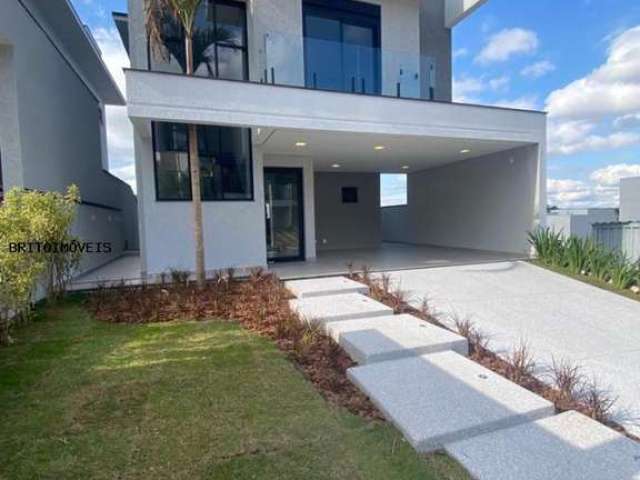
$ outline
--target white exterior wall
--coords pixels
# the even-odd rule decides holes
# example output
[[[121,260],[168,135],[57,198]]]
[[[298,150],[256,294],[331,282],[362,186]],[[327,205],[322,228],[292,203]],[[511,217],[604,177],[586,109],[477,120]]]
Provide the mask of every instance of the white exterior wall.
[[[624,222],[629,221],[640,221],[640,177],[636,177],[632,178],[622,179],[620,183],[620,221]]]
[[[539,158],[537,145],[472,159],[442,167],[408,175],[408,209],[411,228],[408,237],[409,243],[519,253],[528,253],[527,232],[536,226],[539,214],[536,202],[536,178]]]
[[[615,209],[586,209],[584,213],[572,212],[558,212],[547,214],[547,225],[553,232],[562,233],[565,237],[572,236],[576,236],[582,238],[589,238],[592,234],[592,225],[596,223],[618,222],[618,215]]]
[[[91,87],[76,70],[76,66],[44,19],[38,17],[37,10],[32,12],[53,43],[16,0],[5,0],[2,5],[0,20],[0,131],[0,147],[5,190],[15,186],[46,191],[64,191],[71,183],[79,186],[83,201],[119,209],[121,216],[135,208],[135,200],[130,187],[103,170],[104,135],[98,116],[103,107]],[[87,241],[110,241],[124,235],[118,230],[122,224],[107,221],[113,210],[104,209],[99,215],[86,213],[97,208],[83,205],[78,208],[78,216],[74,229]],[[85,255],[80,270],[88,269],[110,260],[110,256]],[[122,253],[124,242],[117,240],[113,246],[117,253]],[[131,245],[136,243],[135,235],[129,239]]]
[[[361,248],[371,248],[379,246],[382,240],[380,201],[380,178],[378,173],[350,173],[316,172],[315,178],[316,225],[317,247],[319,251]],[[342,187],[356,187],[358,191],[358,203],[342,203]]]
[[[192,224],[192,203],[188,201],[156,201],[152,143],[150,137],[138,137],[136,141],[136,152],[138,165],[138,196],[141,207],[141,250],[143,275],[156,275],[171,269],[195,271],[195,251]],[[253,158],[254,201],[203,202],[203,220],[205,251],[205,267],[209,274],[220,269],[231,267],[240,269],[266,265],[266,240],[264,208],[263,165],[262,153],[254,149]]]

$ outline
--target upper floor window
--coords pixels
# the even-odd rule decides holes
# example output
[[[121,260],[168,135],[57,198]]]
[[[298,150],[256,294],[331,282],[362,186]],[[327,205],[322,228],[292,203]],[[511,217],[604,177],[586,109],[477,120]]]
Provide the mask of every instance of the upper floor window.
[[[305,72],[306,87],[340,91],[379,94],[381,90],[380,15],[380,7],[366,3],[347,0],[305,0],[303,10],[304,24]]]
[[[200,159],[201,193],[203,201],[243,200],[253,200],[253,195],[250,129],[212,126],[198,126],[198,150]],[[155,122],[153,126],[155,159],[156,195],[158,200],[188,200],[192,199],[191,190],[189,146],[187,125],[161,122]]]
[[[193,49],[195,75],[199,76],[225,79],[248,80],[248,74],[246,14],[245,4],[234,0],[202,0],[194,22]],[[164,58],[159,58],[150,48],[149,59],[151,70],[175,73],[185,73],[186,67],[184,32],[180,24],[168,14],[163,27]]]

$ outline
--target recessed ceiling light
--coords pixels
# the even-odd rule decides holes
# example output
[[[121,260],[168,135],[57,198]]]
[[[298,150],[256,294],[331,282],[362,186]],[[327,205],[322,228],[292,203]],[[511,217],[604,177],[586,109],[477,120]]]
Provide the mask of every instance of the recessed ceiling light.
[[[382,145],[376,145],[378,146],[374,146],[374,150],[379,151],[385,150],[386,147]]]
[[[471,150],[469,149],[464,149],[459,152],[462,154],[466,154],[471,152]]]
[[[404,170],[407,170],[411,168],[407,165],[406,165],[402,166],[403,171]]]
[[[333,164],[332,167],[332,168],[336,169],[341,167],[341,165],[336,163],[337,164]]]
[[[307,146],[307,142],[301,141],[297,142],[296,142],[295,146],[298,147],[305,147]]]

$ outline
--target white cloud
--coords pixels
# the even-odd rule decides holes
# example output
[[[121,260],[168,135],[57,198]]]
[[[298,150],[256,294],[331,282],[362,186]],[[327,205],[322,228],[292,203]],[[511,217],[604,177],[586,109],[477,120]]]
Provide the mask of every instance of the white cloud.
[[[599,119],[612,114],[621,115],[638,112],[640,108],[640,26],[636,26],[620,34],[611,41],[606,62],[586,76],[573,82],[562,88],[551,93],[547,100],[547,107],[552,117],[580,119],[586,117],[594,119]]]
[[[614,164],[595,171],[590,176],[591,180],[602,186],[618,186],[621,179],[631,177],[640,176],[640,164]]]
[[[536,110],[538,107],[538,97],[534,95],[526,95],[515,99],[502,99],[491,103],[492,105],[507,108],[519,109],[528,110]]]
[[[555,70],[556,66],[551,62],[547,60],[543,60],[529,65],[521,70],[521,75],[526,77],[535,78],[539,78]]]
[[[640,113],[636,113],[634,114],[629,114],[616,118],[613,123],[613,127],[620,129],[631,129],[640,128]]]
[[[133,137],[132,126],[127,116],[125,107],[107,106],[106,111],[107,138],[110,169],[112,173],[130,184],[136,190],[135,179]],[[125,79],[123,68],[129,67],[130,63],[128,56],[122,45],[117,29],[96,28],[92,33],[102,53],[102,59],[122,92],[126,91]]]
[[[462,103],[490,104],[491,103],[481,99],[479,94],[489,92],[500,92],[508,90],[511,81],[510,76],[504,75],[499,77],[487,78],[487,76],[475,77],[465,76],[453,79],[453,97],[455,102]]]
[[[602,134],[595,133],[598,124],[585,120],[576,120],[558,121],[550,118],[548,139],[549,147],[549,153],[563,155],[572,155],[578,153],[592,151],[598,151],[622,148],[640,144],[640,133],[624,131],[618,131]]]
[[[488,42],[476,58],[476,62],[482,64],[488,64],[494,62],[503,62],[509,60],[512,56],[520,54],[527,54],[535,52],[538,48],[540,42],[536,33],[530,30],[526,30],[521,28],[512,28],[510,29],[505,29],[491,36]]]
[[[453,58],[460,58],[465,57],[469,54],[469,50],[466,48],[458,48],[460,49],[456,49],[453,53]]]
[[[563,208],[610,207],[619,207],[619,185],[620,179],[640,175],[640,164],[615,164],[593,171],[589,178],[590,182],[568,179],[549,179],[547,183],[548,191],[548,204]]]
[[[509,89],[508,88],[511,80],[509,76],[503,75],[504,76],[497,77],[489,80],[489,85],[493,90],[498,91]]]
[[[562,88],[551,93],[546,100],[546,109],[549,113],[549,153],[565,154],[621,148],[640,144],[640,132],[629,131],[640,124],[640,45],[640,25],[612,36],[605,62],[586,76],[574,81]]]

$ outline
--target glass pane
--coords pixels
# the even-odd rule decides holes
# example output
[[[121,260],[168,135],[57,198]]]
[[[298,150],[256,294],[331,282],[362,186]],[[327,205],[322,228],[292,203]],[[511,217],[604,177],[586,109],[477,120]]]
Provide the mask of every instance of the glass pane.
[[[245,46],[245,27],[246,23],[245,16],[245,10],[243,5],[232,5],[221,3],[218,4],[216,13],[217,17],[217,41],[238,46]]]
[[[161,123],[155,123],[154,128],[157,191],[157,199],[162,200],[187,200],[191,198],[190,184],[189,163],[186,138],[186,129],[184,125]]]
[[[222,79],[239,80],[245,80],[247,76],[245,61],[244,51],[240,49],[228,47],[219,46],[217,47],[218,57],[218,78]]]
[[[199,147],[201,174],[202,196],[203,200],[250,200],[252,196],[250,141],[249,129],[245,129],[222,127],[206,127],[202,126],[198,128],[199,136]]]
[[[305,57],[306,83],[308,87],[340,91],[344,89],[344,79],[342,71],[341,58],[342,50],[340,41],[341,35],[341,25],[339,21],[308,14],[305,18]]]
[[[301,176],[298,170],[283,170],[273,171],[265,170],[265,193],[266,215],[268,260],[272,261],[286,259],[294,259],[302,257],[302,227],[301,220],[302,216],[301,193]]]
[[[374,47],[375,43],[375,35],[374,30],[368,27],[359,26],[355,25],[343,24],[343,33],[344,37],[343,52],[343,66],[345,79],[353,87],[355,84],[355,91],[363,93],[379,93],[377,60],[379,56],[379,50]]]
[[[150,46],[150,70],[171,73],[183,73],[186,71],[185,54],[185,47],[183,33],[181,26],[171,15],[167,14],[163,20],[162,33],[163,46]]]

